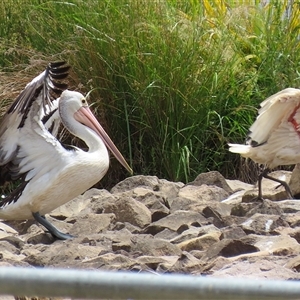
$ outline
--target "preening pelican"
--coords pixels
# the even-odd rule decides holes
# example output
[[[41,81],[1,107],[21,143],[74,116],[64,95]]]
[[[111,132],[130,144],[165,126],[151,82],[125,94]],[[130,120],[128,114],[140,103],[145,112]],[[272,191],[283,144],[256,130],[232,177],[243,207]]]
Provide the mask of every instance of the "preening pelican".
[[[229,144],[229,151],[236,153],[240,153],[243,157],[248,157],[257,163],[265,165],[265,168],[259,176],[258,181],[258,190],[259,188],[258,198],[263,200],[261,182],[263,177],[276,181],[284,186],[289,197],[292,197],[292,193],[287,183],[272,177],[268,175],[270,170],[280,165],[288,165],[300,163],[300,90],[293,88],[287,88],[269,97],[260,104],[261,108],[259,109],[257,118],[251,127],[246,141],[246,145],[234,144]]]
[[[67,85],[60,81],[67,77],[69,67],[63,62],[49,64],[45,71],[31,81],[12,104],[4,116],[0,125],[0,161],[1,171],[0,184],[9,181],[16,181],[20,183],[11,194],[0,200],[0,219],[9,220],[20,220],[33,218],[45,227],[51,234],[60,239],[69,239],[70,235],[61,232],[45,219],[44,215],[48,213],[79,195],[101,180],[109,168],[109,156],[107,148],[111,151],[121,164],[131,173],[133,172],[123,157],[90,110],[86,99],[81,93],[67,90]],[[60,122],[71,133],[84,141],[88,148],[87,152],[76,147],[66,150],[56,137]]]

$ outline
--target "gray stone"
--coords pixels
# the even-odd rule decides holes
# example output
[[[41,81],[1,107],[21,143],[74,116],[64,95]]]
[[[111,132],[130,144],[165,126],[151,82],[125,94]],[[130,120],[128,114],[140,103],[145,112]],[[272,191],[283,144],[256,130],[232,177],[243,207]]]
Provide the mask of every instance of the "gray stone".
[[[245,258],[226,265],[219,270],[214,271],[214,273],[210,276],[221,278],[230,278],[234,279],[239,278],[245,278],[255,280],[260,279],[287,280],[300,279],[300,275],[285,267],[280,263],[278,258],[275,260],[270,260],[270,258],[265,257],[257,258],[259,257],[254,257],[246,260]]]
[[[300,262],[297,258],[300,252],[300,213],[298,201],[282,199],[284,189],[269,181],[263,183],[263,189],[278,201],[274,202],[267,200],[259,201],[242,202],[242,194],[254,187],[239,181],[225,181],[235,193],[229,196],[230,190],[224,184],[224,180],[214,171],[199,176],[192,184],[187,184],[172,182],[152,176],[134,176],[126,179],[112,188],[112,193],[106,190],[91,189],[62,207],[50,213],[46,218],[62,231],[73,234],[75,238],[65,241],[57,240],[42,227],[33,220],[27,221],[0,222],[0,252],[1,260],[0,265],[36,266],[49,267],[118,270],[128,270],[139,272],[206,274],[214,276],[288,279],[299,279]],[[274,185],[269,190],[264,185]],[[257,189],[253,195],[257,196]]]
[[[191,185],[187,185],[180,189],[178,196],[179,197],[190,199],[194,201],[199,203],[206,204],[210,202],[211,201],[221,201],[227,198],[229,195],[225,190],[219,187],[203,184],[199,186]]]
[[[192,255],[191,253],[184,251],[181,255],[177,260],[176,263],[172,265],[172,266],[169,270],[170,272],[181,273],[200,273],[200,260]]]
[[[261,236],[257,237],[257,242],[253,245],[256,247],[261,251],[266,251],[271,254],[276,255],[282,256],[283,255],[292,255],[299,254],[300,250],[300,246],[297,241],[293,238],[287,235],[281,235],[279,236]]]
[[[191,185],[200,186],[203,184],[207,185],[216,186],[221,188],[227,192],[228,194],[232,194],[234,192],[233,191],[226,181],[226,180],[219,172],[215,171],[210,171],[210,172],[199,174],[194,181],[187,184],[187,185]]]
[[[205,217],[204,217],[199,213],[188,211],[177,211],[172,214],[166,217],[155,222],[154,222],[146,228],[144,232],[146,233],[150,233],[154,235],[163,230],[167,228],[173,231],[177,231],[182,225],[195,225],[199,226],[206,221]]]
[[[266,234],[272,233],[276,228],[280,226],[287,227],[288,223],[281,218],[280,216],[274,215],[266,215],[257,213],[251,217],[241,224],[241,228],[247,233]]]
[[[109,213],[114,213],[116,217],[116,222],[128,222],[135,226],[142,228],[146,226],[151,223],[151,213],[149,209],[142,203],[130,197],[123,197],[118,199],[113,203],[106,203],[104,212]]]
[[[213,232],[201,236],[186,240],[178,244],[179,248],[184,251],[199,250],[206,250],[212,245],[218,242],[220,237],[220,233],[218,232]]]
[[[133,189],[138,187],[142,187],[154,191],[152,190],[157,190],[159,185],[159,181],[158,177],[154,176],[150,176],[138,175],[136,176],[131,176],[120,182],[111,189],[111,193],[114,194],[119,193],[126,192]]]
[[[201,259],[202,262],[207,262],[219,256],[228,257],[226,258],[237,256],[242,254],[246,254],[255,252],[259,251],[259,248],[250,244],[251,243],[246,243],[240,240],[224,239],[220,241],[216,243],[215,243],[208,248],[205,254]]]
[[[180,235],[178,235],[170,240],[173,243],[178,244],[191,239],[202,236],[208,234],[217,232],[220,236],[222,231],[212,224],[209,225],[207,225],[199,227],[190,226],[187,230],[183,231]]]
[[[290,177],[290,179],[288,183],[293,195],[296,196],[297,199],[299,199],[300,193],[300,164],[296,164],[294,168]]]
[[[237,226],[225,228],[222,230],[222,234],[220,235],[220,239],[232,239],[236,240],[241,238],[245,236],[246,236],[246,234],[244,230],[240,227]]]
[[[69,234],[76,236],[87,236],[91,234],[99,233],[107,229],[114,223],[116,218],[114,214],[110,213],[106,213],[108,214],[90,214],[82,215],[74,219],[72,216],[72,218],[68,218],[67,221],[72,223],[75,222],[70,230]]]
[[[281,210],[282,212],[287,213],[295,213],[300,212],[300,201],[298,200],[292,200],[288,199],[290,200],[277,201],[276,203]]]
[[[152,237],[148,235],[139,235],[141,236],[136,236],[132,237],[131,242],[132,240],[132,246],[131,250],[134,252],[138,252],[143,254],[142,255],[160,256],[163,255],[171,256],[176,255],[181,255],[181,251],[179,247],[165,240],[160,239]]]
[[[136,200],[140,201],[142,203],[151,211],[152,217],[152,222],[160,219],[166,216],[170,213],[169,209],[165,206],[169,204],[168,203],[165,197],[159,192],[155,192],[145,188],[134,188],[132,197]]]

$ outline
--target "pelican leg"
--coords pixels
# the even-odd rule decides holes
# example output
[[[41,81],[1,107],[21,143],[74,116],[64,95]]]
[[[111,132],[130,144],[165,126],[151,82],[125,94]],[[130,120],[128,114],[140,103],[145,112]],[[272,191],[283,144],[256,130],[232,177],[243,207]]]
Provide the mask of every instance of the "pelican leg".
[[[266,174],[267,172],[268,174],[268,169],[265,169],[265,170],[260,173],[258,179],[258,195],[257,199],[263,201],[264,199],[262,195],[262,178],[265,177],[265,174],[264,174],[266,170],[267,170]]]
[[[53,225],[43,216],[41,216],[39,212],[35,212],[37,213],[32,213],[33,216],[36,221],[42,225],[55,237],[61,240],[64,240],[73,238],[73,236],[62,232],[60,231]]]
[[[262,196],[261,181],[263,177],[270,180],[277,182],[284,186],[285,189],[287,194],[290,199],[294,199],[290,188],[287,182],[281,180],[268,175],[268,174],[270,171],[267,167],[259,176],[258,186],[259,190],[259,193],[258,197],[262,197],[260,198],[263,199]]]

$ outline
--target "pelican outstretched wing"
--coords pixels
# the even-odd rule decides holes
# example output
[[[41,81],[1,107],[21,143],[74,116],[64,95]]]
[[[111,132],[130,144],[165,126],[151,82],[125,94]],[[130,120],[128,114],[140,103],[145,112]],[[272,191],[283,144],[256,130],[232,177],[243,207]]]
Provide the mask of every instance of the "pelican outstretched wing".
[[[40,120],[47,130],[55,136],[57,133],[60,120],[58,113],[58,98],[65,89],[67,89],[67,85],[61,81],[68,76],[68,71],[70,67],[63,62],[54,62],[49,64],[44,71],[30,82],[11,105],[3,117],[0,124],[0,165],[1,169],[0,176],[0,185],[7,181],[13,181],[18,179],[24,175],[18,168],[18,162],[19,160],[18,153],[21,146],[19,142],[24,134],[34,127],[32,123],[39,123]]]

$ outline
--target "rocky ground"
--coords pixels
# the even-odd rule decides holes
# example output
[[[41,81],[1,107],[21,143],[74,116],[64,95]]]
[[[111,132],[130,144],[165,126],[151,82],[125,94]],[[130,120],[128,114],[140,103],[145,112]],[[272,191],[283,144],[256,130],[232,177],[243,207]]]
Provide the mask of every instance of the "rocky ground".
[[[284,189],[276,183],[264,179],[263,186],[266,199],[263,203],[254,200],[258,190],[251,185],[238,181],[226,180],[217,172],[201,173],[193,182],[185,184],[178,182],[172,182],[152,176],[132,176],[113,187],[111,191],[92,189],[51,213],[47,218],[62,231],[71,233],[76,238],[66,241],[56,240],[33,221],[9,223],[0,221],[0,266],[8,265],[33,267],[43,266],[111,270],[125,270],[163,273],[176,272],[221,277],[265,278],[274,279],[300,279],[300,227],[300,200],[287,200]],[[290,180],[291,172],[277,171],[271,175]]]

